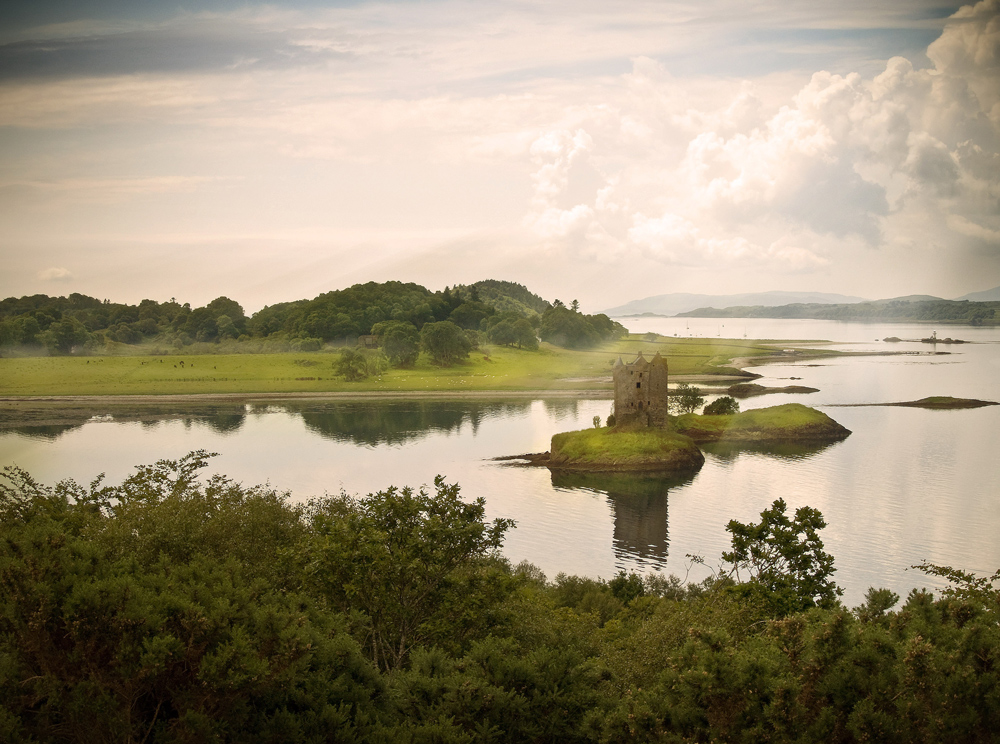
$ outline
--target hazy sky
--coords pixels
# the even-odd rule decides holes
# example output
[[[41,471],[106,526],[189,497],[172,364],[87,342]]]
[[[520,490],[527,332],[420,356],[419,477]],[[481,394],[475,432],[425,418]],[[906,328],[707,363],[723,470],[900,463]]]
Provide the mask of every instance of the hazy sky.
[[[726,0],[319,2],[270,3],[73,0],[17,3],[5,0],[0,12],[0,296],[78,292],[119,301],[175,298],[199,305],[225,293],[249,310],[371,280],[415,281],[434,288],[492,277],[520,282],[549,299],[580,299],[586,312],[665,292],[830,291],[876,298],[919,292],[951,297],[1000,285],[1000,0],[966,6],[929,0]]]

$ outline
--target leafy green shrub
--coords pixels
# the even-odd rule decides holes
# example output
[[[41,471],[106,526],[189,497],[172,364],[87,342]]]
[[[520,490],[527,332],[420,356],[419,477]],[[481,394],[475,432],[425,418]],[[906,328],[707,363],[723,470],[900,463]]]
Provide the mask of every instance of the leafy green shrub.
[[[718,415],[728,415],[735,414],[740,412],[738,400],[730,396],[722,396],[705,407],[702,414],[707,416]]]
[[[432,643],[457,649],[468,636],[490,621],[498,603],[510,589],[509,574],[496,560],[505,533],[514,523],[502,518],[485,523],[485,501],[481,497],[468,504],[459,497],[459,486],[446,484],[440,476],[435,479],[435,491],[390,488],[359,501],[343,495],[313,503],[310,518],[313,537],[305,552],[309,579],[329,602],[344,611],[361,610],[365,647],[378,667],[387,670],[401,668],[415,646]]]
[[[608,582],[608,586],[613,596],[628,605],[632,600],[645,594],[645,589],[643,580],[641,576],[635,573],[627,573],[623,570],[620,570],[613,579]]]
[[[349,382],[359,381],[382,374],[388,370],[389,363],[387,357],[381,351],[345,348],[340,351],[339,359],[334,363],[335,373],[342,376]]]
[[[694,413],[697,409],[703,405],[705,400],[700,388],[692,386],[687,383],[680,383],[670,397],[669,401],[669,405],[673,412],[681,414],[688,413]]]
[[[289,590],[264,564],[291,550],[303,529],[295,510],[273,492],[243,488],[219,477],[202,484],[196,476],[208,455],[194,452],[187,457],[142,468],[119,487],[105,487],[97,480],[87,489],[68,481],[53,488],[41,486],[18,469],[6,468],[0,486],[0,732],[7,741],[292,741],[365,740],[372,733],[386,685],[345,630],[342,618],[321,609],[307,597]]]

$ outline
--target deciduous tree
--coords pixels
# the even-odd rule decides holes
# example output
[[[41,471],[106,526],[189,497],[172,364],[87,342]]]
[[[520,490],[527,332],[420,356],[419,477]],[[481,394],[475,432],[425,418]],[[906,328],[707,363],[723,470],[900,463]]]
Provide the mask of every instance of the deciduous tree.
[[[714,415],[730,415],[739,413],[739,404],[737,400],[730,396],[722,396],[705,407],[703,414],[707,416]]]
[[[693,413],[704,404],[705,400],[700,388],[692,386],[687,383],[680,383],[669,400],[670,407],[677,413]]]
[[[435,323],[426,323],[420,331],[421,346],[429,355],[433,363],[440,366],[451,366],[467,357],[473,345],[460,328],[449,320]]]
[[[403,321],[384,321],[374,325],[371,332],[378,337],[380,346],[391,364],[397,367],[412,367],[415,363],[419,354],[420,335],[415,326],[411,323]]]
[[[826,552],[818,533],[826,524],[821,513],[812,507],[804,506],[797,509],[794,518],[787,517],[785,500],[779,499],[761,513],[761,522],[745,524],[732,519],[725,529],[731,534],[732,550],[722,554],[722,559],[731,566],[730,573],[739,584],[738,591],[763,598],[777,615],[784,615],[815,606],[830,608],[836,606],[842,591],[831,578],[835,570],[833,556]]]

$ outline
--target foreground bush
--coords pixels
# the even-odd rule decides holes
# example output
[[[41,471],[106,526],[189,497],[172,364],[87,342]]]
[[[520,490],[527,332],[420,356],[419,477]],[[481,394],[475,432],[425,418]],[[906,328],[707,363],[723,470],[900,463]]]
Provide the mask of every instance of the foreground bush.
[[[621,573],[609,581],[560,575],[551,583],[531,565],[513,568],[497,553],[509,522],[485,520],[482,501],[463,501],[457,487],[438,480],[432,490],[389,489],[362,499],[331,496],[297,508],[284,493],[201,476],[209,455],[200,452],[140,468],[120,485],[38,484],[22,471],[8,467],[0,484],[0,740],[13,742],[180,741],[263,742],[710,742],[992,742],[1000,728],[1000,573],[983,578],[938,565],[917,567],[953,583],[940,598],[915,590],[897,611],[893,592],[873,588],[860,608],[844,608],[831,581],[832,562],[816,536],[823,517],[813,509],[785,520],[781,503],[762,512],[761,524],[731,524],[735,544],[729,557],[741,576],[724,572],[699,584]],[[804,527],[809,548],[800,551],[794,532]]]

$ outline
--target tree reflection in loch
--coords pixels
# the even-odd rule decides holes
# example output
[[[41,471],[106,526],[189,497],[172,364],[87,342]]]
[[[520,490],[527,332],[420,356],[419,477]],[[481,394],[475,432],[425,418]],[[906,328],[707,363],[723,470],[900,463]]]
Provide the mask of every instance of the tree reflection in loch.
[[[181,403],[161,404],[104,402],[97,405],[54,405],[41,403],[0,410],[0,428],[31,437],[53,440],[90,422],[101,420],[122,423],[138,422],[147,427],[154,427],[165,421],[182,421],[186,427],[201,423],[221,434],[237,432],[244,426],[248,415],[282,413],[301,418],[309,430],[326,438],[368,446],[400,444],[420,438],[432,432],[457,432],[467,422],[475,435],[482,422],[491,418],[524,414],[531,406],[531,400],[503,401],[394,400],[390,401],[323,401],[315,400],[243,403]],[[578,401],[546,401],[546,410],[556,418],[576,417]]]
[[[290,414],[300,416],[308,429],[324,437],[369,446],[401,444],[421,437],[431,432],[457,432],[467,421],[475,435],[484,420],[505,416],[522,414],[530,408],[531,401],[461,401],[418,400],[414,401],[376,401],[325,403],[281,403],[280,409]]]

